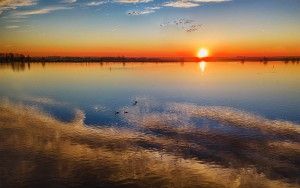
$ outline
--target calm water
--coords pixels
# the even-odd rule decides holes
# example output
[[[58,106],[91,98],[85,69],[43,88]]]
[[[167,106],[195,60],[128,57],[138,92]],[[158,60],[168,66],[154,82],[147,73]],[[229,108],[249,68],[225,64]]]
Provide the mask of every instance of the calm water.
[[[60,63],[0,65],[1,122],[0,127],[0,167],[1,177],[0,187],[37,187],[47,185],[51,187],[236,187],[299,187],[300,167],[300,64],[273,62],[266,64],[258,62],[245,63],[231,62],[201,62],[199,63],[101,63]]]

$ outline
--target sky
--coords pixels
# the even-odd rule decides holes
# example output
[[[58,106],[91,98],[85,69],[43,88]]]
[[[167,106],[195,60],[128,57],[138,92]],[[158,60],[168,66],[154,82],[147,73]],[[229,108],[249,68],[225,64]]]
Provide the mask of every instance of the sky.
[[[164,1],[158,0],[38,0],[0,0],[0,52],[11,52],[27,54],[34,56],[125,56],[171,57],[195,56],[200,48],[207,48],[212,56],[300,56],[300,0],[170,0]]]

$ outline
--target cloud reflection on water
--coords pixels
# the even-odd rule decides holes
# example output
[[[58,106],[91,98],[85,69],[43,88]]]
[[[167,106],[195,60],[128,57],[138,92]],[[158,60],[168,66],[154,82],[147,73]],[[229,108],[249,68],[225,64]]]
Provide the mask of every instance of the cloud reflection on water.
[[[188,123],[190,113],[199,115],[199,107],[182,104],[171,104],[169,108],[173,110],[173,112],[150,113],[151,104],[145,101],[139,101],[139,105],[126,108],[130,113],[125,118],[138,127],[130,129],[110,128],[94,128],[84,124],[84,113],[77,109],[75,120],[69,123],[63,123],[29,106],[17,105],[7,101],[0,104],[0,149],[1,187],[13,186],[17,187],[22,186],[38,187],[46,184],[50,186],[72,186],[151,187],[254,187],[297,187],[299,167],[299,134],[297,125],[289,125],[288,129],[284,128],[274,129],[280,131],[291,131],[288,139],[282,140],[278,137],[269,137],[267,130],[265,139],[257,140],[246,137],[233,136],[207,130],[203,130]],[[225,109],[206,111],[202,117],[214,118],[218,121],[229,120],[228,123],[240,126],[245,123],[247,129],[255,123],[261,123],[261,120],[255,120],[238,111],[225,112]],[[181,112],[174,114],[174,109]],[[264,130],[270,128],[268,123]],[[183,112],[188,109],[189,113]],[[183,114],[182,118],[177,116]],[[231,120],[236,117],[236,121]],[[275,133],[272,129],[271,134]]]

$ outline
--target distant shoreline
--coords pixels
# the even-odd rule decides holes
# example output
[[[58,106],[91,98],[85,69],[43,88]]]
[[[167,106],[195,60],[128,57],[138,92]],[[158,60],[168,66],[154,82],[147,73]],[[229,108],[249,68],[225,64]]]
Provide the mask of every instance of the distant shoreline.
[[[80,63],[85,62],[83,63],[96,62],[100,63],[103,62],[198,62],[202,61],[213,62],[219,61],[217,62],[261,62],[278,61],[291,62],[300,63],[300,56],[287,56],[265,57],[262,56],[258,57],[236,56],[237,57],[208,57],[204,58],[192,57],[84,57],[56,56],[34,57],[26,56],[22,54],[4,53],[0,53],[0,63],[24,62],[33,62],[31,63],[40,62],[61,62]]]

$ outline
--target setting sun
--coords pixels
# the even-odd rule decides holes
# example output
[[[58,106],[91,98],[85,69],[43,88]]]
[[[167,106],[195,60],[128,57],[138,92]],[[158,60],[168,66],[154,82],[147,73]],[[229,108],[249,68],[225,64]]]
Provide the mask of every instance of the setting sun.
[[[197,56],[200,58],[203,58],[208,57],[209,53],[208,49],[204,48],[200,48],[202,49],[199,49]]]

